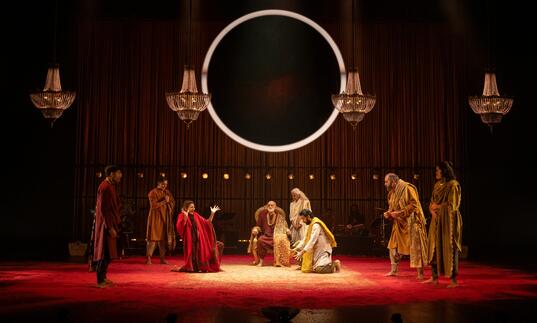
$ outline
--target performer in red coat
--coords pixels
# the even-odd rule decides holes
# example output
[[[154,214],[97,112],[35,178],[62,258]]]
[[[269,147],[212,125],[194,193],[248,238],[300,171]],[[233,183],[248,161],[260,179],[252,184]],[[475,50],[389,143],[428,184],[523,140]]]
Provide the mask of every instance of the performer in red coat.
[[[117,258],[117,253],[116,242],[121,223],[120,212],[121,205],[119,196],[115,186],[121,181],[122,173],[118,166],[110,165],[105,168],[106,177],[99,186],[97,194],[97,200],[95,214],[95,227],[93,237],[93,260],[97,277],[97,287],[103,288],[112,283],[106,276],[107,272],[108,266],[112,258]]]
[[[198,272],[216,272],[220,271],[220,261],[223,244],[217,241],[212,221],[216,212],[221,209],[217,206],[211,207],[211,216],[207,220],[195,212],[195,206],[193,201],[185,201],[181,212],[178,217],[176,228],[183,241],[183,251],[185,264],[179,269],[175,268],[171,271]]]

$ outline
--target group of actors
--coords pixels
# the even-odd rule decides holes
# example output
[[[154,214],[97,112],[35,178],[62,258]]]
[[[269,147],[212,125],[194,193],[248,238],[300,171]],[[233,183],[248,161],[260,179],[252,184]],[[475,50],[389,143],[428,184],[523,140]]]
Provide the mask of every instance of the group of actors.
[[[388,246],[392,270],[386,276],[397,276],[399,263],[402,255],[410,255],[410,266],[418,270],[418,279],[424,280],[424,267],[431,264],[432,276],[427,282],[437,284],[440,273],[450,277],[451,281],[448,287],[457,287],[458,257],[461,250],[462,219],[459,211],[461,191],[450,162],[442,162],[436,168],[436,182],[429,207],[432,217],[427,236],[425,218],[415,186],[402,180],[394,172],[385,175],[385,183],[388,193],[388,209],[383,216],[393,220],[392,231]],[[252,266],[263,266],[266,255],[273,254],[273,265],[277,267],[290,267],[292,257],[297,261],[298,269],[305,273],[335,273],[341,271],[341,261],[332,259],[333,250],[337,245],[334,235],[320,218],[314,215],[309,199],[300,189],[294,188],[291,192],[292,201],[289,208],[289,216],[273,201],[269,201],[255,212],[255,223],[249,240],[248,253],[253,255]],[[166,252],[175,248],[175,232],[179,233],[183,243],[184,266],[172,268],[172,271],[191,272],[219,272],[224,244],[217,240],[212,222],[220,207],[216,205],[210,207],[211,213],[207,219],[196,213],[194,201],[184,201],[175,225],[173,221],[175,205],[174,197],[167,188],[168,183],[165,178],[159,178],[156,187],[148,193],[150,205],[146,236],[147,243],[146,264],[151,265],[153,253],[158,245],[161,264],[169,264],[165,258]],[[98,188],[94,225],[92,236],[91,264],[97,274],[97,287],[103,288],[113,284],[107,277],[107,271],[110,260],[117,257],[116,243],[120,229],[120,200],[115,186],[121,181],[122,173],[119,167],[111,165],[105,168],[106,177]]]
[[[417,279],[427,283],[438,284],[439,274],[450,278],[449,288],[458,287],[457,278],[459,263],[459,255],[462,251],[462,218],[459,210],[461,201],[461,189],[454,172],[451,162],[443,161],[435,168],[435,176],[436,182],[433,189],[429,210],[432,215],[428,235],[426,231],[426,221],[416,186],[401,179],[395,173],[388,173],[384,180],[388,195],[388,210],[382,215],[387,219],[393,220],[392,231],[388,245],[391,269],[385,276],[397,276],[399,263],[402,255],[408,255],[410,259],[410,268],[417,268]],[[424,280],[424,268],[427,264],[431,266],[432,276],[429,280]]]

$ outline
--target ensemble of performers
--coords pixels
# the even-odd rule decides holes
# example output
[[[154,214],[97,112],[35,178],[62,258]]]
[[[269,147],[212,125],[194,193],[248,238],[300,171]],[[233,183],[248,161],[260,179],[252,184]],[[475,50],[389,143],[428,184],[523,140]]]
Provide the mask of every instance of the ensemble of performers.
[[[384,181],[388,194],[388,209],[383,215],[386,219],[393,220],[392,230],[388,246],[391,269],[385,276],[397,276],[401,256],[405,255],[410,257],[410,267],[417,269],[417,279],[425,283],[438,284],[439,275],[446,275],[450,280],[448,287],[457,287],[458,259],[462,249],[462,221],[459,209],[461,201],[461,190],[450,162],[445,161],[437,165],[435,173],[436,181],[429,206],[429,210],[432,216],[427,234],[425,217],[416,187],[392,173],[386,174]],[[332,259],[333,250],[337,245],[334,235],[320,218],[315,216],[308,198],[299,188],[291,190],[291,199],[289,216],[273,201],[269,201],[255,212],[255,225],[251,232],[248,251],[253,257],[252,266],[263,266],[266,254],[273,254],[273,267],[291,267],[291,257],[297,261],[298,269],[305,273],[338,273],[341,269],[341,261]],[[146,236],[147,243],[146,264],[152,264],[152,256],[158,245],[161,264],[169,264],[165,258],[166,251],[175,248],[175,232],[179,233],[183,243],[183,267],[174,267],[171,271],[192,272],[219,272],[224,243],[217,241],[212,221],[221,207],[212,205],[209,219],[197,214],[194,202],[189,200],[184,202],[174,225],[173,220],[175,201],[167,187],[168,183],[165,178],[159,178],[156,187],[148,193],[150,205]],[[106,177],[98,188],[91,248],[91,264],[97,275],[97,287],[104,288],[114,283],[107,278],[107,271],[110,260],[117,257],[116,243],[120,226],[120,199],[115,187],[121,180],[122,174],[120,167],[110,165],[105,168]],[[424,281],[424,267],[431,265],[432,277]]]

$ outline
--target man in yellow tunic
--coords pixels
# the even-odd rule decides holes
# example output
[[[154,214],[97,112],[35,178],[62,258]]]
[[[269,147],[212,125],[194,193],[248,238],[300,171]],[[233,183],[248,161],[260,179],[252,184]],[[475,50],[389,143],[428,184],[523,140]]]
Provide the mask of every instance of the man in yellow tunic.
[[[162,264],[168,264],[165,258],[167,248],[171,249],[175,248],[175,232],[173,220],[173,213],[175,205],[175,201],[171,193],[167,188],[168,182],[165,178],[159,178],[157,182],[157,187],[150,191],[148,195],[150,206],[147,224],[146,238],[147,242],[147,257],[146,264],[152,264],[151,258],[158,242],[159,246],[160,262]]]
[[[410,268],[417,268],[417,279],[423,279],[423,266],[427,264],[428,255],[427,250],[428,246],[425,226],[426,222],[422,208],[418,196],[417,188],[413,185],[400,179],[395,173],[388,173],[385,177],[385,186],[388,192],[388,201],[389,207],[388,211],[384,213],[384,217],[393,219],[392,231],[388,246],[391,264],[391,271],[385,276],[397,276],[397,269],[401,255],[410,255]]]
[[[428,283],[438,284],[438,274],[443,274],[451,279],[451,283],[447,287],[452,288],[458,286],[456,278],[458,271],[458,258],[459,254],[462,250],[462,218],[459,209],[461,201],[461,188],[456,178],[450,162],[444,161],[436,167],[435,177],[437,181],[434,187],[431,202],[429,208],[432,215],[432,220],[429,229],[429,255],[432,271],[432,278],[426,281]]]
[[[333,235],[324,223],[318,218],[313,216],[311,210],[307,209],[303,209],[299,214],[302,221],[308,225],[306,235],[292,251],[297,260],[302,259],[301,268],[302,272],[307,273],[311,272],[324,274],[329,273],[339,272],[341,268],[341,264],[339,260],[332,261],[332,250],[337,244]]]

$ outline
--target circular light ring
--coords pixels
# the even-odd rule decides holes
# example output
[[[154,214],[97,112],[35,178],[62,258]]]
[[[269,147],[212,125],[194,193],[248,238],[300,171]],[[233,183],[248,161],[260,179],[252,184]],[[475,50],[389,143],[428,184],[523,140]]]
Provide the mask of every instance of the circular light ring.
[[[332,38],[324,29],[312,20],[306,17],[291,11],[271,9],[267,10],[258,11],[242,16],[231,23],[222,30],[213,41],[206,54],[202,68],[201,81],[202,91],[209,94],[208,83],[208,71],[210,62],[215,50],[223,38],[234,28],[242,23],[255,18],[266,16],[283,16],[292,18],[300,21],[308,25],[317,31],[328,43],[332,49],[336,57],[339,68],[340,76],[340,92],[345,91],[346,79],[346,73],[344,61],[341,52]],[[226,126],[218,116],[211,103],[209,103],[208,108],[209,113],[213,120],[224,133],[235,141],[249,148],[261,151],[270,152],[282,152],[297,149],[306,145],[312,142],[322,135],[332,124],[336,119],[339,113],[335,108],[332,113],[324,124],[315,132],[309,136],[303,139],[290,144],[282,145],[263,145],[245,139],[238,135]]]

